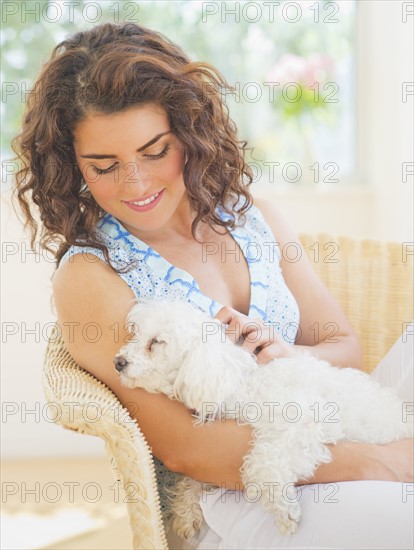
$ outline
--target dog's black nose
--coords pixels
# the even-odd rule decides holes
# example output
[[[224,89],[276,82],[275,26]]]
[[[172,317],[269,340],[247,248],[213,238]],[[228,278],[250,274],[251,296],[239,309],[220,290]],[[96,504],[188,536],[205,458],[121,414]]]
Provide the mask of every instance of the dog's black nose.
[[[120,372],[128,365],[128,361],[122,356],[117,356],[119,357],[115,357],[113,361],[115,365],[115,369],[119,372]]]

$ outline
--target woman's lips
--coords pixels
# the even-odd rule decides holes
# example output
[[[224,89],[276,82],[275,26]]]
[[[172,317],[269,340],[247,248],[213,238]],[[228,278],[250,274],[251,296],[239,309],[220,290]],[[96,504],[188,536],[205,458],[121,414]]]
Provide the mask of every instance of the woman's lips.
[[[140,212],[145,212],[153,209],[160,201],[162,197],[165,190],[164,188],[163,190],[159,192],[158,196],[151,203],[141,206],[139,206],[130,202],[123,201],[128,207],[135,211]]]

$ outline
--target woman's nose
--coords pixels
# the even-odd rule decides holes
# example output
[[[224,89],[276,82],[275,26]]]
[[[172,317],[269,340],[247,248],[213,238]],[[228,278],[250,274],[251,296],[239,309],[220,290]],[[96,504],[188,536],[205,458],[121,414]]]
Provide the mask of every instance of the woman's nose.
[[[136,162],[131,161],[125,164],[123,168],[122,175],[122,180],[125,185],[141,186],[144,194],[145,190],[149,188],[150,184],[148,171],[141,165]]]

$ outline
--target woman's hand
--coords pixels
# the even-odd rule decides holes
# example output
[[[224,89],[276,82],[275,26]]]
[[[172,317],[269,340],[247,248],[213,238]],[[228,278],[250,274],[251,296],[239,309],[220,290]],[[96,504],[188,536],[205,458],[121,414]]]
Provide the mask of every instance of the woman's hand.
[[[414,483],[414,439],[403,439],[384,445],[378,445],[378,463],[379,473],[383,475],[382,479],[394,481]]]
[[[253,355],[259,364],[265,364],[276,358],[299,356],[306,352],[320,360],[324,360],[337,367],[353,367],[363,370],[362,353],[358,338],[347,334],[338,335],[334,341],[322,341],[314,345],[289,344],[277,333],[275,324],[270,323],[266,324],[261,318],[251,318],[228,306],[224,306],[218,312],[214,318],[228,325],[225,332],[227,337],[234,343],[239,343],[249,352]]]
[[[261,318],[251,318],[226,305],[216,314],[215,318],[228,325],[226,332],[226,336],[234,343],[241,343],[241,346],[251,353],[255,355],[259,364],[265,364],[277,357],[290,357],[296,354],[294,346],[287,343],[280,335],[276,333],[275,326],[271,324],[265,324]]]

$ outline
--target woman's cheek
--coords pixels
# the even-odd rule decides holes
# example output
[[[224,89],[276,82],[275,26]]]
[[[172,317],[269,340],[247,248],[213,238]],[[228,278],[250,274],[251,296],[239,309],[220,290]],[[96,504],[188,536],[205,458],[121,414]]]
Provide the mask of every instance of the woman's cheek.
[[[115,192],[113,186],[106,185],[102,182],[87,182],[88,187],[92,195],[96,201],[100,206],[104,207],[105,203],[107,203],[115,198]]]
[[[165,176],[172,179],[177,179],[182,178],[184,165],[183,156],[181,153],[177,153],[173,159],[172,158],[171,162],[166,169],[167,174],[166,172]]]

